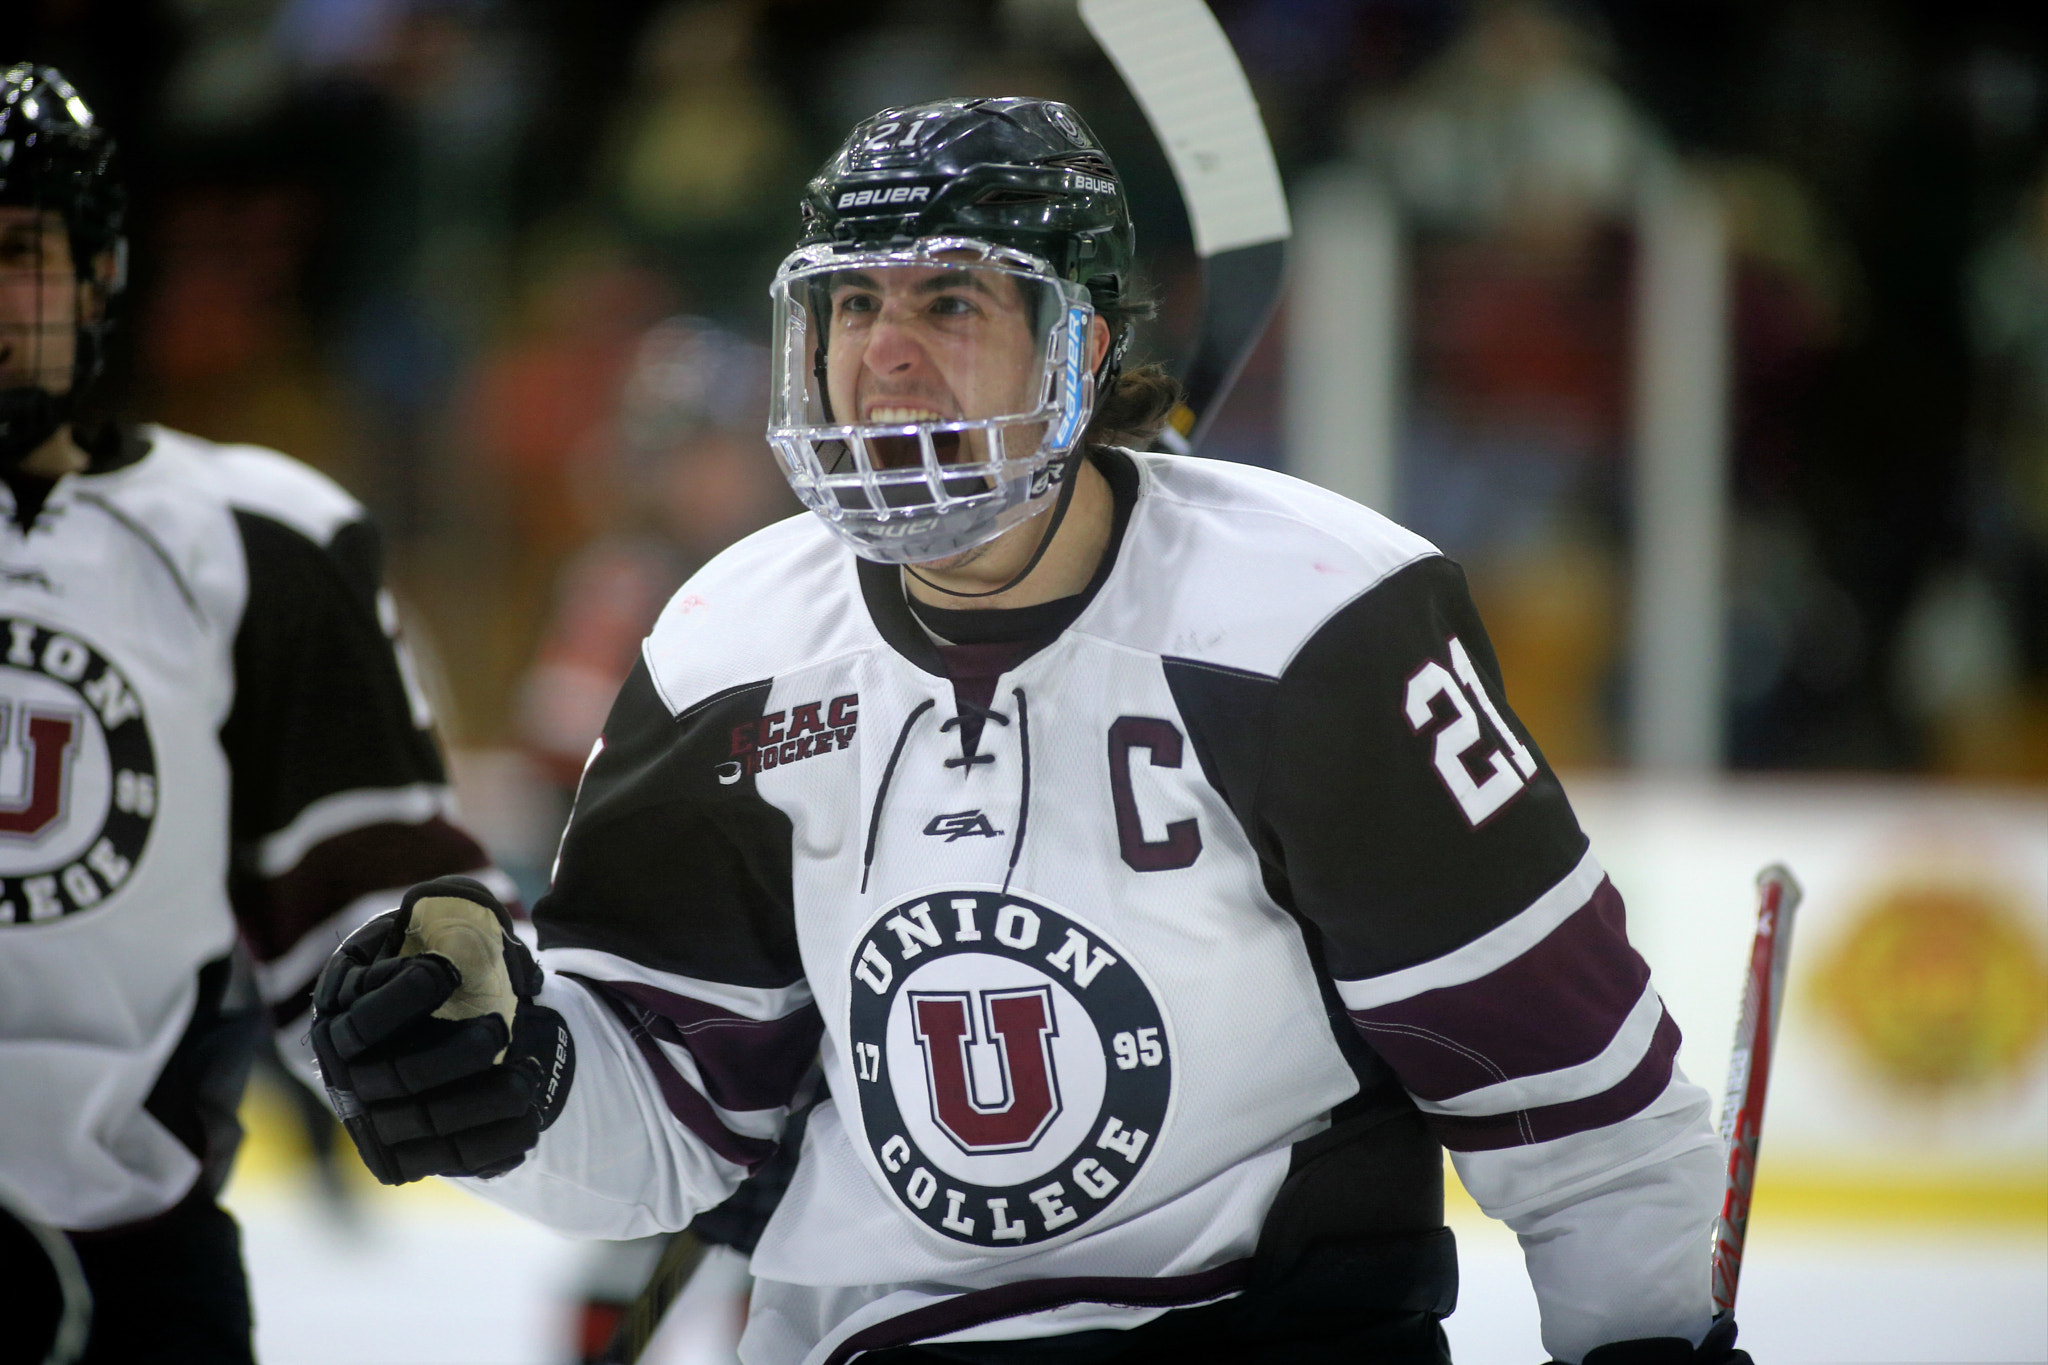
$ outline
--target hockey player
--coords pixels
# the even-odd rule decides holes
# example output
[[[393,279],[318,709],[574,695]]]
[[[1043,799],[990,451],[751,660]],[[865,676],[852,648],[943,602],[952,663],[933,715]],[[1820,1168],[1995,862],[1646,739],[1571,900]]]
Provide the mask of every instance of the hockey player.
[[[811,513],[744,540],[685,583],[649,637],[583,778],[532,959],[510,939],[465,970],[407,950],[405,930],[489,909],[475,887],[436,882],[346,944],[319,982],[314,1041],[364,1154],[385,1179],[473,1175],[478,1193],[570,1232],[616,1237],[681,1226],[772,1152],[799,1076],[820,1056],[831,1096],[810,1112],[795,1178],[756,1250],[747,1362],[1440,1361],[1457,1278],[1441,1197],[1442,1149],[1483,1206],[1521,1234],[1549,1349],[1562,1362],[1740,1362],[1731,1323],[1710,1323],[1708,1241],[1721,1168],[1703,1093],[1676,1070],[1677,1032],[1624,935],[1622,906],[1506,694],[1459,570],[1426,542],[1363,507],[1276,473],[1129,450],[1155,428],[1171,395],[1121,366],[1133,312],[1131,223],[1112,163],[1066,105],[1008,98],[891,109],[860,125],[808,188],[801,244],[775,278],[770,440]],[[497,1012],[460,1022],[440,1002],[480,973],[501,990]]]
[[[303,1057],[312,978],[336,942],[422,877],[483,868],[481,849],[455,825],[426,705],[397,651],[392,600],[379,586],[377,540],[360,507],[322,476],[269,450],[215,445],[165,429],[83,421],[80,397],[98,369],[110,306],[123,283],[122,193],[112,171],[112,141],[57,71],[20,64],[0,75],[0,752],[0,1187],[33,1219],[69,1232],[95,1301],[89,1361],[250,1361],[250,1311],[234,1222],[215,1202],[239,1136],[234,1115],[253,1047],[266,1024]]]

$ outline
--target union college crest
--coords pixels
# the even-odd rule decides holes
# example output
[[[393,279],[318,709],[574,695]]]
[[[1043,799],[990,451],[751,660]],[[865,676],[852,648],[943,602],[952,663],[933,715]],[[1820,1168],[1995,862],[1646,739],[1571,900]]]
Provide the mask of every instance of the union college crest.
[[[922,894],[881,913],[857,942],[851,967],[849,1033],[862,1124],[879,1170],[904,1208],[942,1236],[987,1248],[1018,1247],[1062,1236],[1087,1224],[1122,1196],[1151,1156],[1168,1108],[1173,1062],[1168,1034],[1154,995],[1119,947],[1095,929],[1039,902],[985,889]]]
[[[74,636],[31,621],[0,617],[0,927],[49,921],[99,904],[128,879],[147,839],[157,807],[155,758],[140,700],[124,675],[97,651]]]

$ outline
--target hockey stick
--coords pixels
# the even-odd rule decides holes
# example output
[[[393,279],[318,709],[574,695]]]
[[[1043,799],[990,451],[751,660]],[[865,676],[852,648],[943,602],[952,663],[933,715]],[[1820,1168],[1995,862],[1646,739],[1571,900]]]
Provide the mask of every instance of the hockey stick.
[[[1712,1261],[1712,1299],[1716,1315],[1732,1312],[1742,1263],[1766,1093],[1785,987],[1794,914],[1803,894],[1788,869],[1776,863],[1759,873],[1757,922],[1721,1116],[1721,1135],[1728,1155],[1724,1208],[1716,1224]]]
[[[1175,411],[1173,428],[1188,451],[1197,448],[1262,334],[1281,296],[1290,217],[1269,140],[1241,65],[1216,19],[1202,0],[1078,0],[1081,17],[1136,97],[1170,162],[1183,197],[1204,277],[1203,303],[1194,345],[1181,375],[1185,411]]]
[[[642,1290],[622,1312],[610,1342],[597,1359],[604,1365],[632,1365],[640,1360],[668,1309],[700,1265],[707,1249],[703,1242],[687,1230],[672,1234]]]

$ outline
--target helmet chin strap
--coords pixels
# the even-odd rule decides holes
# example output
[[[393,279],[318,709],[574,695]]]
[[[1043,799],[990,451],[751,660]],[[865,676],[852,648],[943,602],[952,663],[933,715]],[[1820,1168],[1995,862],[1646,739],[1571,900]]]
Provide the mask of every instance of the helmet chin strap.
[[[918,572],[913,565],[903,565],[905,572],[931,590],[956,599],[981,599],[1007,592],[1028,577],[1037,567],[1057,536],[1079,479],[1079,465],[1085,457],[1083,451],[1077,450],[1064,461],[1068,467],[1061,481],[1061,487],[1051,514],[1051,519],[1036,548],[1024,566],[1006,582],[996,588],[977,592],[962,592],[943,587]]]

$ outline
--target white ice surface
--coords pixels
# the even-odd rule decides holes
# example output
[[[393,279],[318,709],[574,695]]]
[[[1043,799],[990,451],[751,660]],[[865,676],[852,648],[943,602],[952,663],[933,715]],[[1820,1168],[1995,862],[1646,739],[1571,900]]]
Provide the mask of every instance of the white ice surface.
[[[228,1202],[242,1223],[258,1319],[258,1358],[267,1365],[558,1365],[571,1359],[571,1304],[591,1250],[452,1190],[365,1191],[354,1233],[334,1224],[316,1200],[289,1181],[265,1181],[231,1188]],[[1741,1289],[1742,1340],[1762,1365],[1890,1365],[1895,1362],[2048,1362],[2048,1230],[1959,1231],[1909,1227],[1894,1229],[1754,1229]],[[1457,1220],[1462,1264],[1461,1309],[1447,1324],[1458,1365],[1539,1365],[1535,1306],[1512,1234],[1484,1220]],[[663,1365],[710,1365],[719,1333],[710,1322],[684,1331],[681,1322],[664,1325]],[[716,1275],[728,1293],[691,1296],[708,1314],[729,1314],[729,1275]]]
[[[256,1356],[263,1365],[550,1365],[573,1360],[571,1300],[587,1248],[453,1189],[366,1190],[358,1199],[355,1226],[342,1224],[308,1191],[267,1182],[258,1186],[231,1185],[225,1202],[241,1224],[256,1320]]]
[[[1762,1365],[1902,1365],[1906,1362],[2048,1362],[2048,1227],[2031,1234],[2019,1229],[1816,1227],[1788,1230],[1752,1226],[1737,1302],[1740,1343]],[[1536,1365],[1546,1359],[1539,1342],[1537,1310],[1514,1235],[1503,1226],[1475,1217],[1454,1220],[1461,1265],[1460,1309],[1445,1323],[1457,1365]]]

